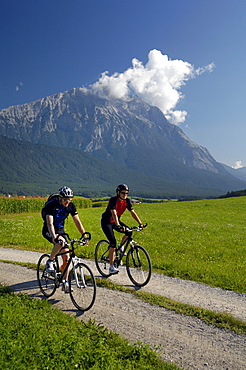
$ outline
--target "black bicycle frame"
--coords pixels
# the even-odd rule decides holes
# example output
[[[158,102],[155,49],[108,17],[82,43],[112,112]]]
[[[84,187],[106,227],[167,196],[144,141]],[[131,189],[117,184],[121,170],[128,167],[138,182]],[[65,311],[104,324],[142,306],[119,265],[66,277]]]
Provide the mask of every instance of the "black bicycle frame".
[[[117,267],[119,266],[121,261],[122,261],[124,254],[125,254],[128,247],[130,243],[133,239],[132,236],[132,232],[130,236],[129,234],[127,238],[124,242],[119,249],[117,246],[116,251],[116,259]],[[122,253],[121,250],[122,246],[124,247]],[[132,246],[129,248],[133,249]],[[134,263],[135,265],[135,262]]]

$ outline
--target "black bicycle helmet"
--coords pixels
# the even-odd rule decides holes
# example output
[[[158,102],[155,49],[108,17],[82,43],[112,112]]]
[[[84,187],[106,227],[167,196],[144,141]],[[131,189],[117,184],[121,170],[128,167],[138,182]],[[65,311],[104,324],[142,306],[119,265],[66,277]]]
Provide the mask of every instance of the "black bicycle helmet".
[[[59,193],[62,198],[72,198],[74,197],[73,192],[69,187],[65,186],[64,186],[59,189]]]
[[[125,184],[121,184],[117,186],[116,191],[116,192],[120,192],[120,191],[124,190],[129,192],[129,187]]]

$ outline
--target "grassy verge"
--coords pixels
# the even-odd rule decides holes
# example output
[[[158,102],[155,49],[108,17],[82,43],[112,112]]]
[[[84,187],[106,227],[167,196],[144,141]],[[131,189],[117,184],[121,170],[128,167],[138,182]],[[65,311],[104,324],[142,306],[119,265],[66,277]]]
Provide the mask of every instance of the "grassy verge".
[[[92,369],[96,370],[125,369],[155,369],[172,370],[179,369],[175,365],[164,363],[149,346],[140,343],[132,344],[115,334],[110,332],[102,326],[90,321],[86,323],[81,322],[55,309],[46,301],[39,301],[22,294],[11,294],[8,288],[2,287],[0,291],[0,317],[1,325],[0,348],[0,365],[2,370],[13,369],[41,369]]]

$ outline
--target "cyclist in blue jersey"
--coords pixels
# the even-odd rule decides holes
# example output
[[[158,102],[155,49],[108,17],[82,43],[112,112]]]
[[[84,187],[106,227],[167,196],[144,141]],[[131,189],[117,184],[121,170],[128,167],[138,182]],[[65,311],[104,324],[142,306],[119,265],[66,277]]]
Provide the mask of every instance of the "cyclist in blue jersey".
[[[130,200],[127,197],[129,192],[129,188],[126,184],[121,184],[117,186],[116,193],[117,195],[109,199],[108,205],[105,211],[102,215],[101,222],[102,229],[107,238],[110,243],[109,256],[110,261],[110,265],[109,272],[114,275],[120,271],[114,266],[114,259],[116,244],[116,239],[114,235],[114,230],[125,234],[122,239],[121,244],[123,244],[129,234],[130,233],[126,231],[127,227],[120,219],[125,210],[128,209],[135,221],[139,223],[139,226],[144,227],[140,219],[134,210]]]
[[[64,222],[70,213],[79,232],[83,235],[86,232],[81,222],[75,206],[71,201],[73,197],[73,191],[68,187],[64,186],[59,189],[59,197],[48,202],[44,207],[45,219],[42,231],[42,235],[51,243],[54,245],[49,258],[47,262],[46,267],[47,271],[51,273],[54,272],[53,262],[56,255],[61,249],[68,252],[68,250],[65,246],[66,239],[64,227]],[[64,275],[63,289],[66,293],[69,292],[68,279],[68,270],[65,276]],[[62,254],[63,261],[63,265],[61,266],[61,270],[64,270],[69,258],[69,254]]]

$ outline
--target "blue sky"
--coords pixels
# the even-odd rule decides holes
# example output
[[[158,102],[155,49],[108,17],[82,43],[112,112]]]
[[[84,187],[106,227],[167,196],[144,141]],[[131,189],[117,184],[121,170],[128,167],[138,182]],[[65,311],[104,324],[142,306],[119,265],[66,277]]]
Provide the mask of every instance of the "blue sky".
[[[159,96],[159,104],[170,118],[174,112],[186,112],[178,124],[190,139],[207,148],[215,159],[230,166],[246,166],[245,140],[246,136],[246,72],[246,0],[89,0],[2,0],[0,16],[0,109],[29,102],[76,87],[87,87],[97,83],[102,85],[122,77],[126,79],[126,84],[137,87],[139,93],[139,80],[130,80],[135,72],[142,71],[144,79],[151,74],[151,80],[146,83],[143,97],[151,99],[149,86],[155,86],[154,94]],[[178,78],[176,84],[171,84],[169,75],[164,85],[165,73],[177,71]],[[103,81],[100,75],[108,70]],[[166,61],[166,68],[161,64]],[[183,70],[188,67],[188,72]]]

